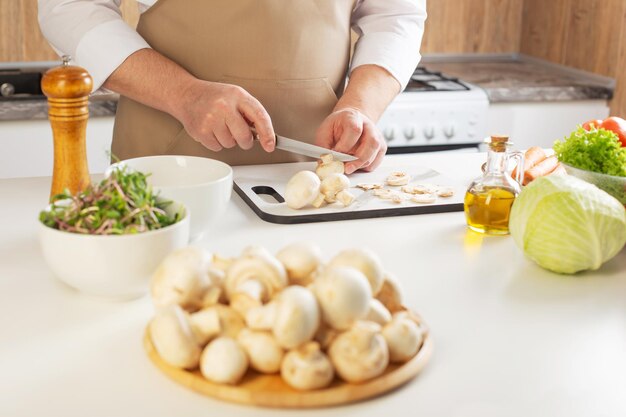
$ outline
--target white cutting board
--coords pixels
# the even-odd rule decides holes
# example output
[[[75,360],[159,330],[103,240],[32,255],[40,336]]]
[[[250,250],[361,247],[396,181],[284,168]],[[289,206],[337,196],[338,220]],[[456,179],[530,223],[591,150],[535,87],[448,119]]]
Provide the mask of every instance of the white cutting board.
[[[352,187],[349,191],[357,198],[349,207],[343,207],[339,202],[318,208],[307,208],[296,210],[288,208],[283,198],[287,181],[297,172],[303,170],[315,171],[316,162],[300,162],[277,164],[238,166],[234,167],[234,189],[240,196],[261,219],[272,223],[289,224],[343,220],[449,212],[463,210],[463,199],[467,186],[425,166],[417,166],[408,164],[388,166],[383,165],[374,172],[366,173],[356,173],[349,176]],[[383,183],[390,172],[401,171],[411,174],[412,181],[408,184],[431,184],[453,188],[454,196],[446,198],[439,197],[436,202],[429,204],[419,204],[409,201],[396,203],[373,196],[373,191],[365,191],[355,187],[359,183]],[[384,187],[400,191],[400,187]]]

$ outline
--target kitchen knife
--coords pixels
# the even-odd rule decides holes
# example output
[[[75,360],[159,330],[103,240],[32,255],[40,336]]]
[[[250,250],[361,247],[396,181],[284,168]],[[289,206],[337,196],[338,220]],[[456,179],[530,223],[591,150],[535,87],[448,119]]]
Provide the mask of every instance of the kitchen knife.
[[[318,159],[325,154],[331,154],[335,160],[346,162],[357,160],[358,158],[351,155],[338,152],[321,147],[296,140],[287,138],[282,136],[276,135],[276,148],[286,151],[312,157]]]

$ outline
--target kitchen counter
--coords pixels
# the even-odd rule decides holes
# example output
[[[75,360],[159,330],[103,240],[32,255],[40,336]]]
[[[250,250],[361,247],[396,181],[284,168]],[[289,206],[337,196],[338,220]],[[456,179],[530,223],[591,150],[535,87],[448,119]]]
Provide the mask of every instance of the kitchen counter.
[[[26,99],[0,100],[0,122],[4,121],[19,120],[44,120],[48,118],[48,102],[44,97],[39,99]],[[115,114],[119,97],[117,94],[105,94],[101,95],[94,95],[89,98],[89,114],[91,118],[109,116],[114,116]]]
[[[449,76],[457,77],[464,81],[477,85],[485,90],[491,103],[510,102],[542,102],[592,100],[608,100],[612,98],[615,85],[615,80],[520,54],[506,55],[483,55],[479,54],[457,55],[425,55],[420,64],[430,70],[442,72]]]
[[[597,271],[569,277],[549,273],[525,259],[510,237],[486,237],[466,230],[463,212],[285,226],[262,222],[235,193],[223,219],[197,244],[226,256],[237,255],[247,244],[261,244],[275,251],[291,241],[306,239],[320,244],[326,257],[346,247],[366,245],[379,254],[387,269],[396,273],[405,290],[406,304],[421,313],[431,329],[435,345],[434,355],[422,374],[402,388],[376,399],[342,407],[303,411],[259,409],[226,403],[196,394],[166,378],[146,357],[142,345],[143,330],[154,312],[148,296],[128,303],[84,296],[56,280],[43,262],[37,239],[37,214],[47,201],[51,178],[1,179],[0,292],[0,415],[5,416],[225,416],[398,416],[459,417],[626,416],[626,250]],[[452,153],[389,156],[384,164],[406,163],[427,164],[451,177],[467,181],[478,174],[483,154]]]

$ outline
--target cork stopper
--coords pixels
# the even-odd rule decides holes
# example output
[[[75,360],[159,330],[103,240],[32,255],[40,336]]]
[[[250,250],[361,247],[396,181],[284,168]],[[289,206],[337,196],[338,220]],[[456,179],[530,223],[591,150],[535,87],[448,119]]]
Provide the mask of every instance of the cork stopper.
[[[509,142],[509,136],[505,135],[493,135],[485,142],[489,145],[490,149],[496,152],[505,152],[507,147],[512,145],[512,142]]]
[[[62,65],[57,67],[52,68],[44,74],[41,85],[43,93],[49,98],[54,99],[64,98],[68,99],[86,97],[91,93],[93,86],[93,81],[87,70],[81,67],[70,65],[70,57],[64,56]]]

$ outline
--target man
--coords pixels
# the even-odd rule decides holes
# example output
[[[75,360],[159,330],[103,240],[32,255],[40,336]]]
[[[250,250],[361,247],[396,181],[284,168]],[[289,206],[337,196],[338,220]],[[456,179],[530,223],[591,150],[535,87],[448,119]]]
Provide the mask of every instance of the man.
[[[231,164],[265,163],[297,160],[294,155],[274,150],[274,132],[357,156],[359,160],[346,164],[346,174],[358,169],[373,170],[380,164],[386,151],[386,145],[375,123],[392,100],[405,86],[420,58],[419,51],[426,15],[425,0],[159,0],[138,0],[142,14],[136,32],[122,21],[119,7],[121,0],[39,0],[39,19],[43,33],[58,52],[70,55],[91,73],[96,88],[104,87],[120,94],[112,148],[113,154],[122,159],[151,154],[188,154],[216,158]],[[359,36],[351,63],[349,56],[351,27]],[[260,144],[254,144],[252,127],[256,130]],[[346,73],[350,78],[344,91]]]

